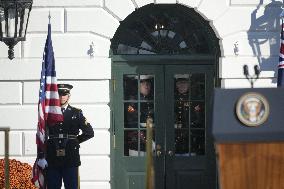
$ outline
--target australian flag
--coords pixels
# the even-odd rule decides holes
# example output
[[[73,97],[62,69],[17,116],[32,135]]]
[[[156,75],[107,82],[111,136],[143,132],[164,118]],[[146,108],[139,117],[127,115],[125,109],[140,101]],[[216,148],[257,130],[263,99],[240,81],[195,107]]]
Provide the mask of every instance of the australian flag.
[[[279,59],[278,70],[277,87],[284,87],[284,27],[283,18],[280,19],[282,19],[281,32],[281,39],[280,50]],[[283,13],[282,11],[281,16]]]
[[[48,24],[48,33],[46,41],[43,55],[41,75],[39,92],[38,113],[38,120],[36,137],[37,151],[37,157],[33,167],[33,176],[32,181],[35,185],[41,189],[46,189],[44,174],[44,170],[38,164],[39,159],[44,159],[46,150],[46,129],[47,125],[52,126],[59,122],[63,121],[63,116],[61,110],[58,91],[56,74],[55,67],[55,62],[53,49],[51,37],[51,24]]]

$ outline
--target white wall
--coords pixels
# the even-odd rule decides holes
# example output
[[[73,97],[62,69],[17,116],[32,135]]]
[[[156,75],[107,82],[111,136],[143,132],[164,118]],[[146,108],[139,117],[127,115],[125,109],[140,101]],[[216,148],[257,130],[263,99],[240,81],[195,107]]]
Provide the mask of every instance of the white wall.
[[[15,45],[15,58],[11,61],[6,58],[8,48],[0,42],[0,126],[7,126],[11,127],[10,137],[11,143],[10,147],[11,157],[27,163],[33,164],[36,153],[35,135],[37,119],[37,105],[42,53],[46,36],[49,10],[51,15],[52,31],[52,37],[56,62],[57,77],[59,82],[67,82],[73,84],[71,103],[75,106],[82,108],[84,113],[95,129],[95,138],[82,144],[81,188],[86,189],[110,189],[110,143],[110,132],[109,84],[111,77],[111,62],[109,55],[110,41],[119,25],[119,21],[124,19],[137,8],[150,3],[178,3],[193,8],[207,20],[208,20],[220,41],[221,52],[219,72],[223,88],[230,88],[251,87],[242,74],[242,66],[247,63],[252,74],[254,64],[259,65],[262,71],[259,79],[256,83],[255,87],[276,87],[276,76],[279,47],[279,11],[280,6],[277,2],[270,6],[271,1],[264,0],[264,4],[257,9],[259,0],[137,0],[86,0],[82,1],[74,0],[34,0],[33,8],[31,13],[26,41]],[[4,154],[4,140],[3,133],[0,133],[0,156]],[[92,43],[94,44],[94,57],[90,57],[87,53]],[[235,54],[235,45],[239,48]]]

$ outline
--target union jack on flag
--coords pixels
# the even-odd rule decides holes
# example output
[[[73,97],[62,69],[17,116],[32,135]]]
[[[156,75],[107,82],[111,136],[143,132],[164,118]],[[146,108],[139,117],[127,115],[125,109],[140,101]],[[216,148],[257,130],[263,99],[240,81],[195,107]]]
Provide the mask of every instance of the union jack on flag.
[[[281,37],[280,52],[279,56],[278,73],[277,86],[280,87],[284,87],[284,29],[283,16],[282,18],[283,11],[281,14],[282,19],[281,17],[282,22],[281,29]]]
[[[32,181],[35,185],[41,189],[46,189],[46,187],[44,175],[44,171],[38,164],[39,159],[44,158],[46,150],[46,142],[45,144],[46,136],[46,129],[47,125],[52,126],[59,122],[63,121],[63,116],[61,110],[58,91],[56,74],[55,67],[55,62],[53,49],[51,37],[51,24],[48,24],[48,33],[46,41],[43,55],[41,75],[40,84],[39,94],[38,111],[38,120],[36,137],[37,151],[37,157],[33,167],[33,176]]]

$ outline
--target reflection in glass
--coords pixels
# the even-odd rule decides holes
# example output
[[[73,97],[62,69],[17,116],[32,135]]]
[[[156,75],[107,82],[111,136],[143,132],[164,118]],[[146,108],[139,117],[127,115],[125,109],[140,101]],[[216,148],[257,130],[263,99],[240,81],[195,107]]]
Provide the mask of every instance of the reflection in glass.
[[[147,118],[152,118],[154,121],[154,104],[149,102],[141,102],[140,105],[140,123],[141,127],[146,127],[146,122]]]
[[[124,75],[123,79],[124,89],[124,100],[137,100],[138,84],[138,78],[137,80],[138,76],[136,75]]]
[[[175,155],[178,156],[185,155],[183,156],[188,155],[189,155],[189,138],[188,129],[175,129]]]
[[[127,156],[135,156],[135,153],[137,153],[136,157],[137,155],[138,157],[138,138],[137,131],[133,130],[129,130],[131,131],[125,131],[124,134],[124,155]]]
[[[190,112],[191,124],[191,128],[204,128],[205,126],[205,117],[204,110],[205,110],[204,106],[204,102],[202,101],[196,101],[192,102],[192,107]]]
[[[191,99],[194,100],[204,100],[205,96],[205,74],[201,73],[196,73],[191,75],[191,88],[190,86],[191,94]]]
[[[192,130],[191,133],[191,137],[190,135],[191,140],[191,144],[190,148],[191,154],[192,156],[197,155],[204,155],[205,153],[205,137],[204,130]]]
[[[137,112],[138,104],[136,103],[131,103],[133,102],[130,103],[126,102],[128,103],[124,103],[124,127],[127,128],[137,128],[138,126],[138,110]]]
[[[125,156],[145,156],[146,152],[146,130],[128,130],[124,132],[124,153]]]

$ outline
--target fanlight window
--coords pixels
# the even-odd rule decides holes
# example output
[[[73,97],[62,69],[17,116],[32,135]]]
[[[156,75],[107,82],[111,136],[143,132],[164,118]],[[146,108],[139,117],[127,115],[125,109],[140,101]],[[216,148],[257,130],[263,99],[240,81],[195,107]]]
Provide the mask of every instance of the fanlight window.
[[[216,39],[210,36],[214,36],[212,30],[207,22],[202,18],[192,9],[179,5],[157,5],[151,4],[136,10],[123,21],[113,37],[111,47],[113,54],[146,54],[150,55],[173,54],[214,54],[214,46],[216,42]]]

